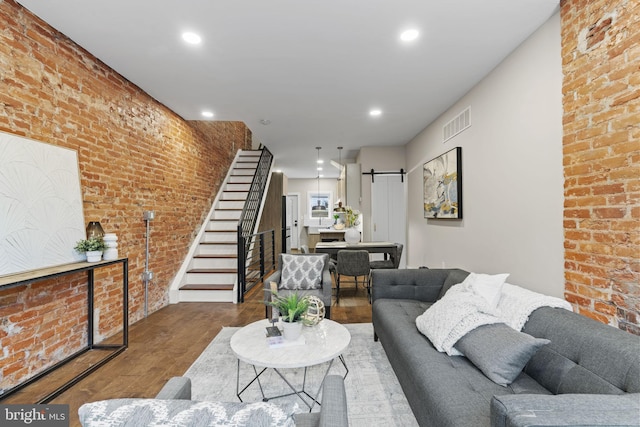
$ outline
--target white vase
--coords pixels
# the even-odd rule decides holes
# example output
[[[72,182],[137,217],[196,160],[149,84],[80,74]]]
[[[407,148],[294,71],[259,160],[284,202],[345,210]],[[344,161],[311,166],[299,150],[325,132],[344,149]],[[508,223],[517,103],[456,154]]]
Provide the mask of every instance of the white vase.
[[[87,251],[86,254],[87,262],[97,262],[101,260],[102,258],[102,251]]]
[[[344,236],[344,240],[348,243],[358,243],[360,240],[360,233],[358,229],[354,227],[350,227],[345,230]]]
[[[283,336],[285,340],[290,341],[294,341],[298,339],[301,333],[303,324],[299,321],[295,322],[287,322],[283,321],[282,324],[283,332]]]
[[[103,260],[114,260],[118,258],[118,251],[117,246],[118,248],[117,238],[116,234],[112,233],[105,234],[103,239],[107,248],[106,249],[103,254]]]

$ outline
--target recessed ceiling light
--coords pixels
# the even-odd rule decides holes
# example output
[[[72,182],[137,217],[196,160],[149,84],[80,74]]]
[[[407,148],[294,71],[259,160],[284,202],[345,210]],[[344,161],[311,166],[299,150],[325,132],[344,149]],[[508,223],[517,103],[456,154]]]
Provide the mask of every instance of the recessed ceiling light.
[[[323,178],[325,176],[323,174],[319,174],[319,178]]]
[[[322,164],[325,162],[321,159],[318,159],[317,162],[318,164]]]
[[[260,122],[261,124],[266,126],[270,124],[271,124],[271,120],[267,119],[261,119]]]
[[[191,32],[186,32],[182,34],[182,39],[186,42],[190,44],[200,44],[202,40],[201,36],[195,33]]]
[[[409,29],[401,33],[400,38],[402,41],[407,42],[413,41],[418,38],[419,34],[419,31],[415,29]]]
[[[379,109],[373,109],[369,111],[370,116],[380,116],[382,113],[383,112]]]
[[[317,167],[318,172],[319,171],[322,171],[324,169],[321,167]]]
[[[202,111],[201,114],[203,117],[210,118],[214,117],[214,113],[210,111]]]

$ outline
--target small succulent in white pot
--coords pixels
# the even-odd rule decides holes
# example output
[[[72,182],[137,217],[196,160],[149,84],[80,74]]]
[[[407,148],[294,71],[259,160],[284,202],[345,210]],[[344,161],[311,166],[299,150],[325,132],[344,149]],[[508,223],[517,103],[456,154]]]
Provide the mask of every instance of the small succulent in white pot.
[[[75,245],[74,250],[79,253],[85,253],[87,257],[87,262],[96,262],[101,260],[103,251],[107,248],[106,247],[105,243],[101,237],[91,237],[91,238],[78,241]]]

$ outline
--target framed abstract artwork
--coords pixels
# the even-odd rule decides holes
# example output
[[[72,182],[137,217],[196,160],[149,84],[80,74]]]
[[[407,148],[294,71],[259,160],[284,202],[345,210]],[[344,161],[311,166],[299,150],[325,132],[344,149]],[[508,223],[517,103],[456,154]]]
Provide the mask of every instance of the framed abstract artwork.
[[[423,167],[423,180],[424,218],[453,219],[462,219],[462,192],[461,147],[457,147],[425,163]]]

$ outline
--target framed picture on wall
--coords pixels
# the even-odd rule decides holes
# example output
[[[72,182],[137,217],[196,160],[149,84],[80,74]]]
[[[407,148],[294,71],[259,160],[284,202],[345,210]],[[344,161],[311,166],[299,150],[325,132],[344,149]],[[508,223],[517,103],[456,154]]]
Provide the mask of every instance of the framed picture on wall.
[[[425,163],[423,167],[424,218],[453,219],[462,219],[462,192],[461,147],[457,147]]]
[[[332,210],[332,196],[331,192],[309,192],[309,210],[308,210],[310,218],[328,218],[331,210]]]

